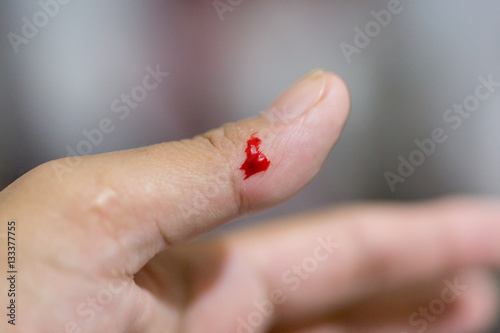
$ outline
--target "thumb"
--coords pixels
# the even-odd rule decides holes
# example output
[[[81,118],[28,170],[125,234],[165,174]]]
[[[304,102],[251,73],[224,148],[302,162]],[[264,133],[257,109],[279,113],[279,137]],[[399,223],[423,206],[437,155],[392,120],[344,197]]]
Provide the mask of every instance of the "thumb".
[[[55,195],[64,196],[61,200],[52,200],[43,207],[53,204],[59,209],[63,199],[67,217],[72,215],[72,220],[82,219],[84,224],[92,224],[91,230],[105,229],[114,236],[128,253],[126,257],[139,257],[133,268],[138,270],[149,259],[167,246],[178,244],[212,229],[240,215],[275,205],[287,199],[310,181],[320,168],[332,146],[338,138],[348,115],[349,98],[346,86],[340,78],[333,74],[316,70],[298,82],[281,95],[266,111],[256,117],[225,125],[193,139],[159,144],[138,149],[85,157],[80,165],[65,177]],[[68,158],[47,163],[40,169],[54,184],[54,172],[61,164],[70,165]]]

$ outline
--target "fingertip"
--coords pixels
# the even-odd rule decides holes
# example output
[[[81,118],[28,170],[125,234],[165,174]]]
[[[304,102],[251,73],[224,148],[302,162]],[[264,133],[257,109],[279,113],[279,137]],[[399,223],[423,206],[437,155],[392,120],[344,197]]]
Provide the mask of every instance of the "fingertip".
[[[347,83],[338,75],[332,72],[326,72],[326,82],[324,94],[323,99],[322,97],[321,102],[328,103],[327,107],[331,107],[335,113],[336,118],[340,123],[344,124],[347,120],[349,114],[351,103],[351,98],[349,89]]]

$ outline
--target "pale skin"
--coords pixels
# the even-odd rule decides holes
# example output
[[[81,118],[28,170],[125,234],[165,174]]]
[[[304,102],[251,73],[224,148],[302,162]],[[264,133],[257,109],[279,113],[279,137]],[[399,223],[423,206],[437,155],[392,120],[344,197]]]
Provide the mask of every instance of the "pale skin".
[[[374,203],[335,207],[273,221],[200,241],[192,240],[238,217],[276,205],[290,197],[313,178],[341,133],[349,112],[349,95],[343,81],[332,73],[315,72],[292,87],[272,104],[268,111],[254,118],[225,126],[189,140],[166,143],[140,149],[86,157],[64,174],[57,175],[58,166],[69,165],[67,160],[49,162],[31,171],[0,193],[0,259],[2,274],[6,271],[7,221],[17,221],[17,326],[9,325],[2,311],[0,332],[131,332],[187,332],[191,333],[238,332],[241,322],[252,323],[252,332],[312,333],[369,332],[480,332],[491,324],[497,310],[496,289],[489,271],[500,264],[500,205],[497,199],[457,198],[412,204]],[[239,168],[245,159],[246,142],[254,132],[262,139],[261,150],[271,162],[269,169],[244,180],[244,173]],[[1,309],[7,304],[8,281],[0,280]],[[437,316],[428,310],[431,304],[445,307]],[[460,285],[458,293],[450,290],[446,282]],[[271,304],[275,305],[260,311],[258,304]],[[411,315],[419,324],[410,324]]]

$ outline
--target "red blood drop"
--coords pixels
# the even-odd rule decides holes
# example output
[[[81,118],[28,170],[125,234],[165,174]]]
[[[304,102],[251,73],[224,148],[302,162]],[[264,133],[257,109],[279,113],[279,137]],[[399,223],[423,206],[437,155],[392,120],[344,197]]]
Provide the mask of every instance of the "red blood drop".
[[[247,148],[244,150],[247,156],[246,160],[240,168],[241,171],[242,169],[245,173],[245,179],[246,179],[259,172],[267,170],[270,164],[270,162],[264,154],[259,150],[262,140],[256,137],[255,136],[255,132],[247,142]]]

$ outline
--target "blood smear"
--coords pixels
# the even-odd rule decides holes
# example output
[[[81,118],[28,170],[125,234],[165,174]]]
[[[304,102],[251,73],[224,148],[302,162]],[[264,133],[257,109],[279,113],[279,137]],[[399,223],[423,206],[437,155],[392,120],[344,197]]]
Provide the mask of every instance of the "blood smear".
[[[260,145],[262,140],[254,136],[258,133],[254,133],[251,137],[247,142],[247,148],[244,150],[247,156],[246,160],[240,168],[241,171],[242,169],[245,173],[245,179],[247,179],[253,175],[260,172],[267,170],[270,164],[270,162],[264,154],[260,150]]]

